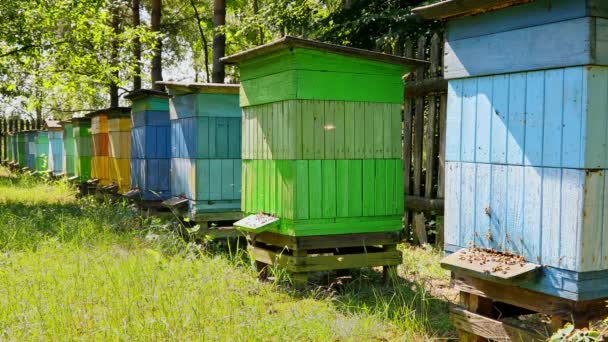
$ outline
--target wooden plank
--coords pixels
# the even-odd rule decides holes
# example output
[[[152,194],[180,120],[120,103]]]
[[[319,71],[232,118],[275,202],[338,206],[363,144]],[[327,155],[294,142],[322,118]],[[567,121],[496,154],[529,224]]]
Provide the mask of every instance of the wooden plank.
[[[476,163],[462,163],[461,168],[462,174],[460,192],[461,200],[459,204],[460,218],[459,246],[466,247],[475,242],[475,213],[480,209],[475,201],[476,173]]]
[[[449,82],[448,86],[446,126],[446,150],[445,155],[446,161],[461,161],[461,141],[462,112],[463,90],[464,83],[463,80],[454,80]]]
[[[346,126],[347,124],[345,120],[345,103],[340,101],[333,103],[334,115],[335,136],[334,140],[335,148],[335,159],[346,159],[346,144],[345,140],[346,134]]]
[[[463,80],[462,105],[461,138],[461,154],[459,160],[467,162],[471,162],[475,161],[476,151],[476,143],[475,145],[476,131],[477,103],[477,98],[478,78],[471,78]]]
[[[597,59],[595,55],[595,41],[589,41],[593,18],[583,17],[554,23],[478,37],[446,42],[445,50],[445,78],[450,79],[545,69],[585,65],[589,64],[604,65],[607,61]],[[554,51],[572,51],[567,54],[555,54]],[[496,45],[501,45],[503,49],[496,49]],[[481,61],[477,56],[485,56]]]
[[[574,317],[581,320],[586,319],[590,320],[597,319],[601,319],[608,311],[604,300],[584,301],[575,301],[533,291],[523,288],[489,281],[477,278],[464,276],[456,273],[453,278],[453,287],[458,290],[486,298],[491,298],[493,301],[506,303],[540,313],[558,316],[569,322]]]
[[[537,72],[530,72],[526,74],[526,94],[525,131],[524,164],[529,165],[542,165],[543,135],[543,124],[544,120],[543,116],[545,101],[544,99],[545,91],[544,87],[545,71],[539,71]]]
[[[436,97],[432,96],[429,99],[429,109],[427,117],[426,130],[426,166],[425,189],[425,196],[429,198],[433,196],[434,188],[433,183],[435,172],[436,155],[435,152],[435,131],[437,111]]]
[[[521,328],[474,313],[457,306],[450,307],[450,320],[457,329],[462,330],[487,339],[495,340],[518,341],[546,341],[550,336]]]
[[[361,137],[364,139],[363,154],[363,159],[370,159],[375,158],[375,148],[376,134],[375,130],[376,112],[376,107],[374,103],[365,102],[364,105],[364,120],[363,125],[364,135],[359,137]]]
[[[434,77],[432,78],[405,82],[405,98],[412,99],[419,97],[443,94],[447,92],[447,83],[449,82],[442,77]]]
[[[322,200],[323,196],[322,160],[309,160],[308,163],[308,172],[309,182],[308,182],[310,217],[312,219],[323,218],[323,204]]]
[[[509,90],[508,123],[507,128],[508,132],[507,139],[507,163],[513,165],[522,165],[525,142],[525,135],[526,109],[525,105],[526,91],[526,75],[523,73],[509,74]]]
[[[375,185],[374,198],[374,216],[382,216],[387,215],[387,208],[386,195],[387,191],[386,186],[386,160],[381,159],[377,159],[375,162],[375,174],[374,181]]]
[[[362,162],[362,216],[374,216],[375,184],[375,160],[368,160],[364,159]]]
[[[439,134],[439,155],[438,160],[439,164],[438,168],[437,193],[437,197],[442,198],[444,197],[445,190],[445,186],[446,148],[446,126],[447,104],[447,95],[443,95],[440,97],[439,112],[439,128],[438,126]]]
[[[476,166],[474,214],[474,241],[476,246],[488,248],[493,248],[491,239],[488,238],[488,234],[491,233],[490,221],[490,217],[486,212],[485,208],[490,207],[491,195],[491,164],[478,163]]]
[[[461,192],[460,190],[462,182],[461,173],[461,164],[454,162],[446,162],[446,179],[444,220],[446,229],[445,234],[445,243],[449,245],[461,246],[459,237],[460,233],[460,214]]]
[[[424,124],[424,98],[417,98],[415,101],[415,112],[413,130],[413,184],[414,182],[413,194],[418,196],[422,195],[422,176],[423,154]],[[422,60],[426,59],[425,58],[426,37],[422,36],[417,40],[417,47],[416,58]],[[420,67],[416,69],[416,79],[419,80],[424,78],[424,67]]]
[[[501,261],[497,262],[493,260],[493,256],[488,253],[474,251],[467,248],[462,249],[449,255],[441,260],[441,266],[446,269],[450,270],[459,274],[482,278],[490,281],[508,284],[520,284],[534,279],[541,270],[541,265],[528,262],[520,264],[508,265]]]
[[[357,114],[355,113],[356,103],[354,102],[345,102],[344,105],[345,138],[344,146],[345,156],[346,159],[354,159],[355,155],[357,141],[355,128],[357,124]]]
[[[585,181],[583,195],[583,211],[585,214],[582,219],[582,225],[584,228],[581,232],[581,245],[579,246],[581,257],[580,264],[580,270],[583,272],[603,269],[603,236],[602,238],[603,228],[604,206],[605,196],[604,192],[605,186],[605,171],[587,171],[585,175]]]
[[[325,117],[325,106],[324,101],[317,101],[319,100],[313,102],[312,110],[314,130],[314,148],[313,159],[325,159],[325,131],[324,127]]]
[[[348,201],[349,217],[358,217],[363,216],[363,200],[364,202],[363,191],[364,182],[363,173],[363,160],[348,160],[348,168],[349,172],[348,183]]]
[[[336,160],[336,185],[337,207],[336,209],[337,217],[349,217],[349,196],[350,198],[349,179],[350,176],[349,169],[350,160]]]
[[[321,159],[335,159],[336,149],[336,126],[335,117],[336,107],[337,101],[325,101],[324,105],[324,109],[325,113],[323,121],[324,143],[324,157]]]
[[[294,191],[295,199],[295,211],[296,209],[295,218],[298,219],[309,219],[309,191],[306,190],[309,189],[308,165],[308,161],[302,160],[297,160],[295,163],[295,181],[296,183]]]
[[[561,161],[562,155],[561,151],[562,147],[562,134],[563,128],[562,119],[564,107],[564,69],[559,69],[555,70],[547,70],[545,73],[545,103],[543,135],[543,153],[542,160],[544,166],[562,166]]]
[[[401,109],[402,106],[398,104],[393,104],[388,106],[390,127],[391,135],[389,145],[390,143],[390,150],[387,159],[403,159],[403,141],[402,137],[403,127],[403,117]]]
[[[607,111],[608,105],[608,97],[604,95],[608,93],[608,69],[600,67],[590,67],[585,73],[585,80],[588,84],[587,89],[588,94],[587,97],[588,100],[586,113],[587,117],[585,130],[587,138],[586,141],[585,166],[591,168],[605,168],[608,157],[608,149],[603,147],[608,145],[608,137],[605,133],[608,129],[608,118],[600,113]]]
[[[476,15],[487,12],[493,11],[532,1],[530,0],[450,0],[419,7],[412,10],[414,13],[421,16],[426,19],[436,19],[443,20],[458,17]]]
[[[542,223],[542,181],[543,177],[541,168],[536,168],[526,167],[524,170],[524,180],[525,182],[523,199],[523,209],[524,207],[522,230],[520,234],[521,239],[522,253],[526,260],[537,263],[541,263],[542,234],[544,229],[548,228]]]
[[[321,182],[322,186],[322,217],[331,219],[336,217],[336,191],[337,187],[336,182],[336,160],[321,160],[322,178]]]
[[[587,85],[585,78],[586,73],[583,68],[572,68],[564,70],[564,101],[563,105],[562,130],[569,134],[563,134],[562,141],[562,167],[570,167],[575,168],[585,164],[583,150],[586,145],[586,135],[583,129],[586,125]]]
[[[582,227],[583,203],[584,195],[582,190],[584,189],[585,174],[579,170],[563,169],[562,172],[561,193],[560,226],[560,258],[558,267],[566,269],[579,271],[581,263],[579,249],[581,245],[582,231]]]
[[[386,215],[400,215],[402,212],[401,208],[397,208],[397,199],[395,193],[397,192],[401,192],[401,188],[396,188],[395,186],[397,177],[402,178],[402,170],[397,168],[397,161],[393,159],[388,159],[390,160],[386,160],[385,177],[384,175],[386,193],[385,191]]]

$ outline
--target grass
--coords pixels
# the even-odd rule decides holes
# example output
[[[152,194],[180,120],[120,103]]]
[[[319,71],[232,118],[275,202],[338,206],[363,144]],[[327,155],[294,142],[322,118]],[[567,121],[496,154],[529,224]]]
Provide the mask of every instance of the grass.
[[[261,341],[297,340],[320,341],[379,340],[422,340],[453,336],[453,331],[447,322],[447,301],[437,288],[448,283],[448,274],[438,267],[439,253],[430,249],[404,247],[404,265],[399,269],[402,276],[393,286],[383,286],[376,271],[358,271],[351,281],[341,285],[334,281],[331,286],[320,286],[305,293],[298,293],[285,286],[280,277],[274,282],[260,282],[245,252],[233,249],[229,251],[188,243],[174,233],[173,224],[156,219],[143,219],[123,204],[96,201],[90,198],[77,199],[73,190],[64,182],[49,183],[29,177],[11,178],[0,168],[0,340],[204,340]]]

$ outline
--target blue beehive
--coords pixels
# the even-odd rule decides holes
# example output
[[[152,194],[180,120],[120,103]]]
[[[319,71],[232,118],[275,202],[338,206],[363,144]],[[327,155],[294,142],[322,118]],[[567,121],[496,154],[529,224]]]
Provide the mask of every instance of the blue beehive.
[[[200,221],[223,220],[240,218],[241,178],[241,111],[239,105],[239,86],[222,84],[185,84],[164,82],[172,96],[170,102],[171,136],[171,190],[174,196],[182,196],[188,200],[188,211],[190,218]]]
[[[63,163],[64,159],[64,149],[63,132],[63,128],[58,121],[52,120],[46,120],[45,125],[48,130],[48,138],[49,142],[48,153],[48,170],[52,172],[53,175],[58,175],[65,172]]]
[[[131,116],[131,188],[139,190],[139,195],[142,199],[148,201],[163,200],[171,197],[170,178],[170,134],[169,99],[167,93],[151,90],[137,90],[124,97],[132,101]]]
[[[37,131],[33,130],[24,131],[25,142],[25,146],[24,150],[25,154],[25,167],[29,168],[32,172],[36,170],[36,161],[37,145],[36,141],[37,135]]]
[[[541,276],[519,285],[528,289],[573,300],[588,300],[608,297],[608,161],[608,18],[608,7],[603,0],[540,0],[516,6],[517,1],[468,2],[451,0],[446,2],[418,9],[419,15],[434,19],[448,19],[444,58],[445,76],[449,80],[447,119],[445,212],[446,250],[452,252],[473,245],[524,256],[528,262],[543,266]]]

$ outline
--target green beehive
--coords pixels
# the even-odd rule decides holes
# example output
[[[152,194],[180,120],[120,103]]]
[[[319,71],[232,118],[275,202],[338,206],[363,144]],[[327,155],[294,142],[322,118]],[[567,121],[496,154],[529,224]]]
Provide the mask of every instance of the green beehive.
[[[92,145],[92,139],[90,130],[91,128],[91,119],[84,117],[77,118],[72,118],[72,123],[73,125],[72,132],[74,140],[74,172],[77,177],[79,182],[83,183],[91,178],[91,167]]]
[[[245,214],[270,213],[280,218],[280,223],[267,231],[296,237],[360,233],[401,232],[404,209],[402,145],[401,140],[401,107],[403,100],[403,84],[401,78],[412,66],[421,62],[390,55],[289,37],[278,41],[225,58],[225,63],[239,63],[241,79],[240,101],[243,112],[243,155],[242,208]]]
[[[16,133],[15,134],[16,152],[15,159],[18,163],[17,167],[21,168],[25,167],[26,153],[26,141],[25,132],[21,131]]]

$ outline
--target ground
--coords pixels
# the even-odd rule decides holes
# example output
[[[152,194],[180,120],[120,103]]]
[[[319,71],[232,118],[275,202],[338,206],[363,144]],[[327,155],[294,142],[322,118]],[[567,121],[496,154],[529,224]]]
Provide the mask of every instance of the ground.
[[[211,340],[258,341],[277,340],[340,341],[361,340],[406,341],[453,337],[455,332],[448,322],[448,303],[457,297],[449,288],[449,274],[438,266],[441,253],[431,248],[402,247],[405,262],[399,268],[400,276],[392,286],[383,285],[378,271],[364,270],[356,272],[350,277],[327,280],[317,276],[317,284],[304,293],[291,289],[277,270],[270,281],[260,282],[246,252],[237,246],[221,247],[211,244],[188,243],[175,233],[175,220],[144,219],[123,203],[112,203],[89,198],[77,199],[74,190],[62,181],[52,183],[28,177],[14,178],[0,168],[0,340]]]

